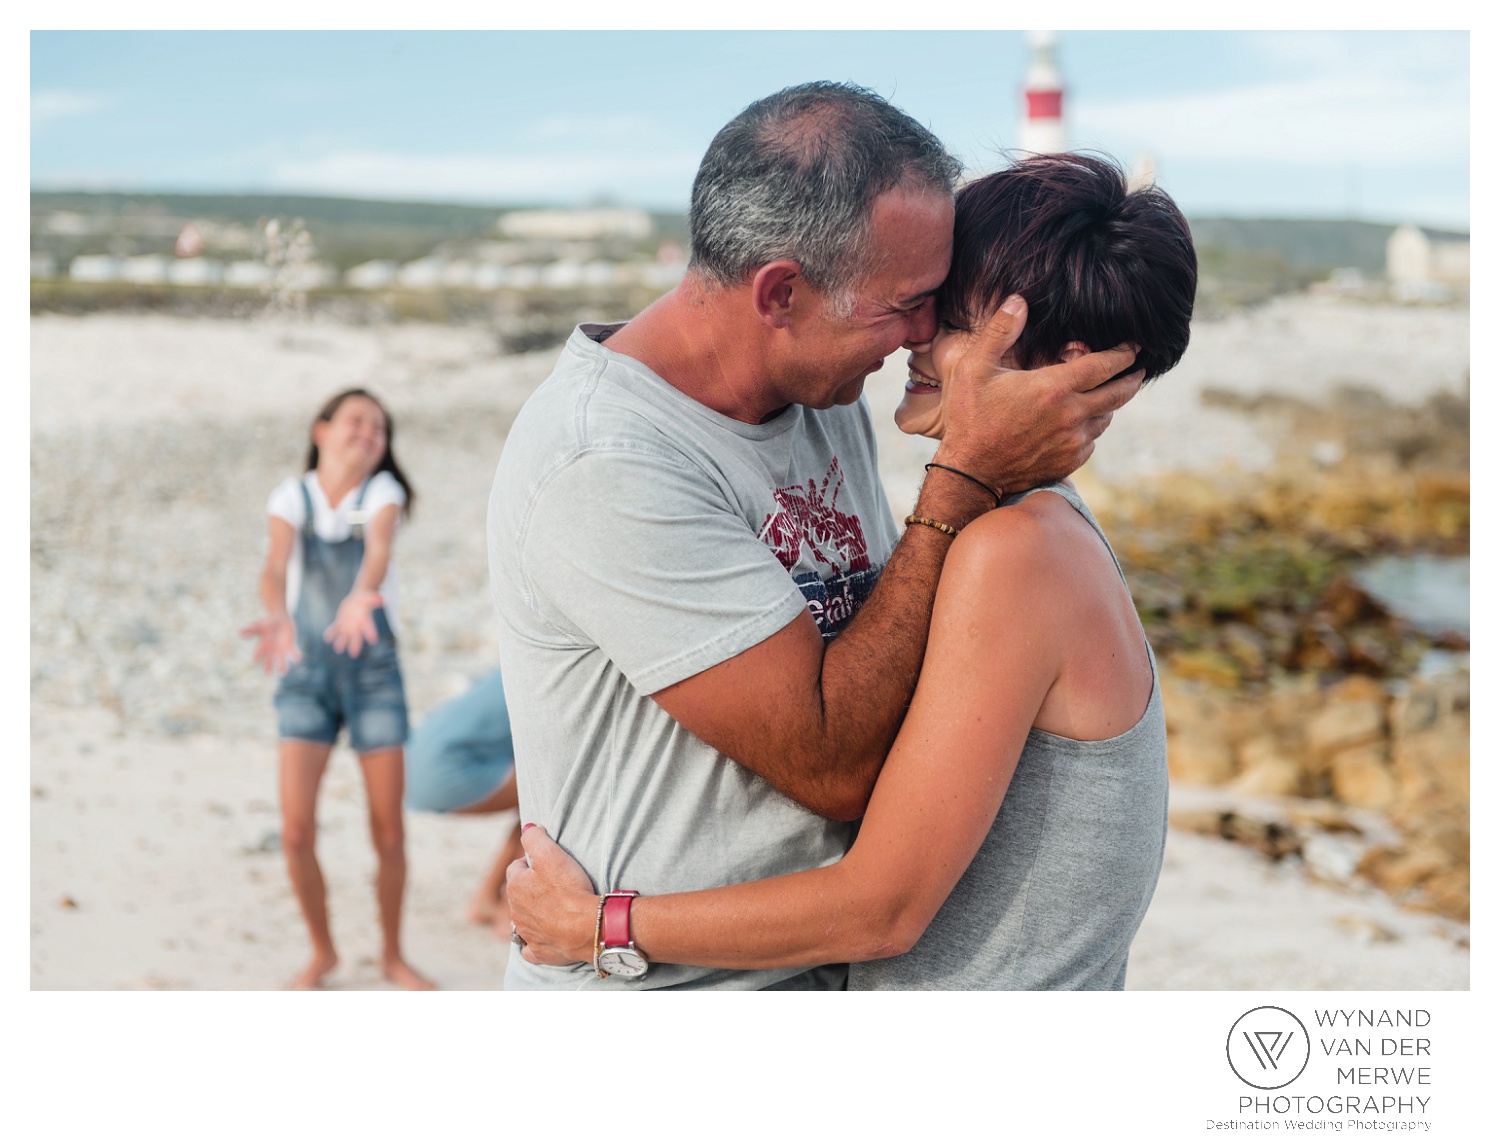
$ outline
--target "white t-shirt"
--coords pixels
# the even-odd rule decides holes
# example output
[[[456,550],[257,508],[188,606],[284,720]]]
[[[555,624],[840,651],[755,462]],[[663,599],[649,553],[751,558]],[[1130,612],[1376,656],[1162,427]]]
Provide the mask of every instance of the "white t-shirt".
[[[295,616],[303,570],[303,557],[301,531],[305,521],[305,508],[297,477],[289,477],[276,487],[268,498],[268,514],[288,521],[297,533],[287,571],[287,610]],[[337,506],[330,504],[313,470],[302,475],[300,482],[306,486],[313,506],[313,529],[319,538],[332,543],[349,538],[351,528],[348,516],[357,496],[358,488],[352,489]],[[378,472],[369,480],[363,502],[365,518],[372,521],[386,506],[393,504],[404,510],[407,498],[405,490],[390,472]],[[383,598],[387,619],[394,634],[399,634],[397,618],[398,592],[393,560],[382,583],[377,588]],[[405,511],[398,510],[398,530]]]

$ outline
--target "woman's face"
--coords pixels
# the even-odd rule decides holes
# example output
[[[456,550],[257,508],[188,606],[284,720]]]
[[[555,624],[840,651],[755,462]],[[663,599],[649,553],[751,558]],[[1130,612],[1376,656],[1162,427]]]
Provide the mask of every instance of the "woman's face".
[[[911,354],[908,361],[909,375],[904,395],[895,413],[896,424],[903,433],[941,440],[944,432],[944,386],[954,376],[959,363],[971,349],[978,338],[977,333],[966,331],[940,320],[937,332],[927,352]],[[991,366],[994,376],[1018,370],[1020,366],[1013,350],[1007,350],[996,368]],[[1069,361],[1090,351],[1083,343],[1074,341],[1065,346],[1056,363]]]

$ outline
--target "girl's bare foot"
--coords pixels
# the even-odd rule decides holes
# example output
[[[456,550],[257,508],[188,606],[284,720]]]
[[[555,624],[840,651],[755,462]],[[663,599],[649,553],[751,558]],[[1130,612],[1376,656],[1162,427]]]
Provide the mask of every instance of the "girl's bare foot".
[[[382,974],[389,981],[407,990],[437,990],[436,984],[422,975],[399,957],[392,957],[384,960],[382,964]]]
[[[298,990],[320,989],[324,978],[337,966],[338,958],[334,952],[316,952],[310,963],[289,982],[287,989]]]

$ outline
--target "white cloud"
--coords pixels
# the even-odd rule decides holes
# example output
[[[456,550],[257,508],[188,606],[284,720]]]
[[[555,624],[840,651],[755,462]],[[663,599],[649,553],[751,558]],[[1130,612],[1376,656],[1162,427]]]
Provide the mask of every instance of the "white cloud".
[[[32,130],[40,125],[59,119],[78,116],[90,113],[106,106],[107,100],[86,91],[50,90],[33,91],[30,100],[30,119]]]
[[[565,202],[581,201],[605,195],[650,205],[676,203],[684,207],[700,155],[693,153],[579,152],[550,155],[503,156],[468,154],[429,155],[371,151],[344,151],[308,160],[277,163],[270,183],[281,189],[335,194],[462,201],[492,201],[539,200]]]
[[[1469,112],[1466,74],[1440,81],[1419,83],[1407,76],[1339,76],[1261,84],[1227,91],[1106,104],[1074,103],[1069,131],[1076,145],[1094,145],[1125,152],[1146,149],[1164,157],[1257,162],[1324,163],[1356,160],[1372,166],[1398,166],[1427,162],[1461,163],[1467,161],[1469,146]]]

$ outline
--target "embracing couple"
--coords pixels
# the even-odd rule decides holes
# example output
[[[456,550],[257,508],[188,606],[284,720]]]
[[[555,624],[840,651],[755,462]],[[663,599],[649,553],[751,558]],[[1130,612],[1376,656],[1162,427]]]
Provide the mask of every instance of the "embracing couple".
[[[846,84],[810,83],[756,101],[715,136],[692,187],[690,268],[680,286],[624,325],[581,325],[514,423],[499,463],[487,521],[492,585],[501,620],[501,662],[515,743],[526,860],[510,865],[513,942],[506,989],[1117,989],[1160,870],[1166,825],[1165,732],[1155,665],[1109,543],[1066,476],[1086,460],[1113,412],[1182,357],[1188,339],[1197,265],[1185,219],[1158,189],[1131,190],[1114,164],[1082,155],[1030,157],[956,191],[960,166],[929,131],[872,93]],[[911,514],[898,527],[880,483],[864,380],[901,347],[911,352],[899,428],[940,440]]]

